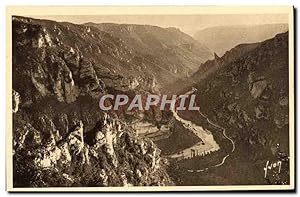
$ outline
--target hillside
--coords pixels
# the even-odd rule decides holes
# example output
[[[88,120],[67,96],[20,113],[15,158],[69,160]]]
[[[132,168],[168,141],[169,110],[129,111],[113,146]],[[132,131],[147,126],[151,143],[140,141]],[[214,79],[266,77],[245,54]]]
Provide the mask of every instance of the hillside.
[[[116,25],[119,33],[109,33],[93,26],[79,25],[64,22],[60,23],[54,21],[33,19],[22,17],[14,17],[14,21],[13,25],[19,28],[16,37],[19,40],[16,45],[25,45],[25,42],[32,42],[30,46],[42,55],[36,55],[39,57],[43,55],[48,56],[44,49],[49,49],[56,53],[59,58],[65,61],[71,61],[69,67],[75,71],[83,67],[93,73],[109,87],[128,90],[128,85],[131,89],[140,88],[149,91],[149,90],[158,89],[162,86],[190,73],[193,73],[200,64],[212,57],[212,54],[205,49],[198,50],[201,46],[193,39],[182,32],[151,26],[145,26],[136,33],[135,32],[128,34],[122,31],[123,25]],[[60,51],[69,52],[62,58]],[[143,41],[137,44],[137,40]],[[29,53],[26,50],[21,53]],[[139,33],[141,36],[134,36]],[[26,31],[29,25],[29,31]],[[164,38],[160,41],[158,38]],[[80,63],[85,66],[79,66]]]
[[[219,57],[215,52],[214,57],[214,58],[205,62],[201,64],[200,65],[196,72],[194,72],[191,76],[182,78],[177,80],[176,82],[171,83],[165,87],[162,91],[171,94],[175,93],[182,92],[185,90],[189,90],[191,86],[194,86],[201,81],[206,79],[207,76],[215,72],[222,67],[236,60],[257,47],[261,43],[253,43],[249,44],[241,44],[233,48],[228,51],[221,57]]]
[[[108,23],[98,24],[88,23],[87,25],[95,26],[101,30],[121,39],[131,50],[141,54],[157,64],[162,65],[169,70],[172,70],[174,75],[185,76],[191,73],[198,68],[200,62],[202,63],[213,57],[211,52],[206,48],[188,35],[175,28],[161,28],[156,26],[128,24],[116,24]]]
[[[260,43],[253,43],[249,44],[240,44],[226,52],[221,58],[217,54],[213,54],[215,55],[214,59],[206,61],[206,62],[201,64],[196,72],[191,76],[190,80],[194,83],[196,83],[206,78],[209,74],[214,72],[220,68],[232,62],[233,62],[257,47],[258,45],[259,47]]]
[[[151,64],[144,62],[141,57],[132,55],[122,41],[96,28],[44,20],[38,20],[21,17],[12,17],[12,46],[13,59],[12,64],[13,96],[13,174],[15,187],[95,186],[130,186],[173,185],[166,171],[167,162],[160,156],[160,151],[152,141],[138,137],[136,131],[115,113],[105,113],[98,108],[99,96],[108,92],[113,93],[124,91],[156,91],[156,79],[147,77],[152,70],[138,69],[136,59],[140,57],[141,61],[146,68],[152,68]]]
[[[194,38],[214,52],[219,56],[221,56],[227,51],[239,44],[252,43],[260,42],[273,37],[277,34],[285,32],[289,29],[287,24],[266,24],[264,25],[248,25],[250,26],[245,25],[223,26],[219,26],[206,28],[195,33]]]
[[[284,184],[289,175],[288,159],[289,153],[289,95],[288,70],[289,66],[288,57],[288,33],[283,33],[261,43],[251,50],[217,69],[195,85],[197,89],[197,102],[200,107],[201,112],[205,114],[213,121],[226,128],[230,137],[232,138],[236,145],[236,151],[228,159],[229,164],[210,174],[201,178],[195,176],[191,177],[185,181],[194,180],[193,184],[203,181],[210,182],[216,184],[214,177],[218,175],[224,184],[238,184],[245,183],[246,179],[248,184]],[[263,168],[268,160],[271,161],[283,161],[281,174],[272,172],[274,176],[269,175],[265,180]],[[216,61],[223,62],[227,62],[222,56]]]

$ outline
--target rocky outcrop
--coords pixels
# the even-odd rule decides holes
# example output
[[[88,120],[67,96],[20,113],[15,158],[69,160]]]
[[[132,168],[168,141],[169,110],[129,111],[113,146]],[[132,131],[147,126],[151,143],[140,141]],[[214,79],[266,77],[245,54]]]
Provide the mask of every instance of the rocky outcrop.
[[[268,86],[268,85],[267,81],[266,81],[264,76],[257,76],[257,73],[255,72],[250,72],[248,76],[248,82],[249,90],[253,98],[260,98],[265,90]]]
[[[68,135],[62,139],[58,131],[49,133],[37,130],[28,124],[20,129],[16,130],[16,134],[20,137],[15,137],[16,142],[14,145],[14,161],[17,162],[14,169],[14,177],[26,177],[31,181],[24,183],[22,179],[15,181],[16,186],[56,186],[56,184],[60,186],[119,186],[142,185],[170,185],[172,183],[164,169],[164,163],[160,157],[160,152],[152,142],[139,139],[134,132],[125,124],[110,117],[106,113],[93,130],[85,134],[95,136],[91,142],[85,135],[83,122],[79,121]],[[53,179],[47,177],[48,172],[55,175]],[[51,124],[51,122],[46,123],[48,118],[40,120],[46,124]],[[20,158],[25,162],[32,161],[26,164],[19,160]],[[55,130],[55,125],[48,127]],[[47,139],[48,143],[42,142]]]
[[[12,112],[14,113],[18,112],[19,108],[20,101],[20,97],[19,93],[13,90],[12,93]]]
[[[263,81],[258,81],[254,83],[253,84],[251,90],[251,94],[254,98],[258,98],[262,95],[263,91],[267,88],[267,81],[265,80],[261,80]]]
[[[255,43],[251,44],[241,44],[233,48],[228,51],[221,57],[219,57],[215,52],[214,54],[214,58],[213,60],[209,60],[199,66],[199,69],[194,74],[183,83],[187,83],[186,81],[190,81],[190,80],[194,83],[198,83],[203,80],[204,80],[210,75],[214,73],[219,69],[222,67],[234,62],[244,55],[256,48],[259,44],[260,43]],[[180,85],[183,85],[181,81]]]

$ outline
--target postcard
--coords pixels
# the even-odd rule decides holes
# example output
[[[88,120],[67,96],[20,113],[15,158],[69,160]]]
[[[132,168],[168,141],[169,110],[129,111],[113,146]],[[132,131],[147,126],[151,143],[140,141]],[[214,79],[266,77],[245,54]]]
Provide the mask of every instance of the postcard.
[[[50,6],[46,7],[30,6],[7,6],[7,71],[6,172],[7,191],[14,192],[34,191],[57,192],[131,192],[206,191],[295,190],[295,152],[294,49],[294,10],[292,6],[202,6],[154,6],[150,7],[136,6],[129,7],[89,6]]]

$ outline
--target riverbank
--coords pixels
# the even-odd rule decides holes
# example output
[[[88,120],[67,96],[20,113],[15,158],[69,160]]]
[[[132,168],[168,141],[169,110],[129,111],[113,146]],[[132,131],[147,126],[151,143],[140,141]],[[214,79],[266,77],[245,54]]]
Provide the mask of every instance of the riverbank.
[[[172,111],[173,115],[174,118],[183,125],[183,127],[189,130],[195,134],[195,136],[196,136],[202,141],[188,148],[178,152],[175,154],[169,155],[168,158],[175,159],[189,159],[198,156],[204,156],[211,153],[219,150],[220,148],[216,141],[215,141],[213,136],[209,130],[204,129],[201,126],[197,125],[190,121],[186,120],[182,118],[174,111]]]

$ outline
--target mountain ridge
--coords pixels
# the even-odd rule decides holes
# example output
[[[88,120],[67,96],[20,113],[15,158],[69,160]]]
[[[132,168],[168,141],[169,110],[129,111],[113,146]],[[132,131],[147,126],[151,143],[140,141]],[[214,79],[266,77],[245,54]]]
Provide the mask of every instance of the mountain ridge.
[[[246,43],[251,43],[260,42],[273,37],[278,33],[282,33],[288,30],[288,24],[282,23],[273,23],[275,24],[252,25],[242,25],[222,26],[218,26],[205,28],[195,33],[193,37],[201,43],[216,53],[221,56],[227,51],[239,44]]]

